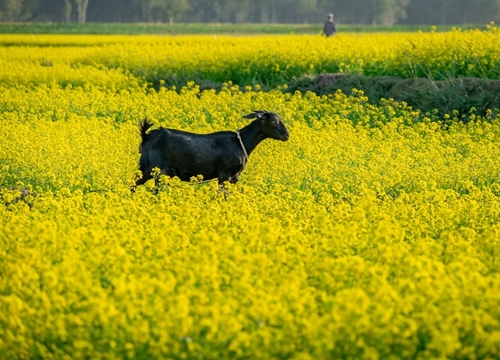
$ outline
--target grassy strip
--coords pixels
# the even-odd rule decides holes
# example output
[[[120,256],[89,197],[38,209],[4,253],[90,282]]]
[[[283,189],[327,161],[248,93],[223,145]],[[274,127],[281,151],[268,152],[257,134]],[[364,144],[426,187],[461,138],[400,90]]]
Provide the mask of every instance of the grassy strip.
[[[0,33],[23,34],[124,34],[130,35],[147,34],[169,35],[192,34],[305,34],[316,34],[322,32],[322,25],[320,21],[318,24],[171,24],[121,23],[88,23],[84,24],[74,23],[0,23]],[[338,24],[339,32],[403,32],[430,31],[433,27],[429,25],[390,26],[358,25]],[[482,29],[486,27],[469,24],[457,26],[464,30],[477,28]],[[454,26],[448,25],[436,26],[436,31],[450,31]]]
[[[437,109],[440,115],[446,118],[446,114],[450,115],[456,112],[465,116],[470,113],[485,115],[491,110],[496,113],[500,108],[500,80],[469,78],[458,78],[436,81],[424,78],[401,79],[397,77],[383,76],[369,77],[360,75],[340,74],[323,74],[315,77],[303,77],[292,82],[285,91],[290,92],[300,91],[302,92],[311,91],[319,95],[324,95],[334,93],[339,90],[349,95],[355,89],[362,90],[370,103],[380,104],[381,99],[393,99],[400,102],[404,101],[414,108],[426,112],[431,112]]]
[[[452,78],[437,81],[425,78],[417,78],[405,79],[389,76],[376,76],[372,77],[355,74],[323,74],[316,76],[306,76],[296,79],[285,85],[277,88],[285,93],[294,93],[298,91],[302,93],[311,92],[321,96],[335,93],[339,90],[348,95],[360,89],[371,104],[380,105],[386,100],[392,99],[398,102],[405,102],[413,108],[425,113],[435,113],[440,119],[459,116],[467,123],[470,114],[484,116],[488,118],[495,117],[500,109],[500,80],[473,78]],[[214,89],[218,92],[228,87],[228,84],[205,80],[201,80],[195,83],[201,91]],[[245,92],[255,87],[239,86],[240,91]],[[264,91],[271,91],[273,87],[259,86],[258,88]],[[187,83],[176,86],[179,93]],[[155,86],[157,91],[160,87]]]

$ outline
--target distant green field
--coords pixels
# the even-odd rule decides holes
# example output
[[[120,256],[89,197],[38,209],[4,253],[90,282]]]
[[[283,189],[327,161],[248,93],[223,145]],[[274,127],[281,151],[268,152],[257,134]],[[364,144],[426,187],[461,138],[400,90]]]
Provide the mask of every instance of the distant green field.
[[[307,34],[321,33],[322,29],[322,23],[314,24],[172,24],[120,23],[88,23],[84,24],[72,23],[0,23],[0,33],[39,34],[151,34],[166,34],[170,35],[185,34]],[[433,26],[427,25],[403,26],[346,25],[338,24],[338,30],[342,32],[401,32],[430,31]],[[457,26],[463,29],[484,28],[483,26],[469,24]],[[453,26],[436,26],[436,31],[446,31],[451,30]]]

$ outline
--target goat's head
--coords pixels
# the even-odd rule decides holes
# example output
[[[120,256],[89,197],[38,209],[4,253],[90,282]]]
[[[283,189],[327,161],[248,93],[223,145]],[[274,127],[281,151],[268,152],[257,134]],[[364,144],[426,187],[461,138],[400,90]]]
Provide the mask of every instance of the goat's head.
[[[277,140],[285,141],[289,139],[290,134],[286,127],[280,118],[276,113],[268,111],[262,110],[258,110],[244,116],[244,118],[251,119],[256,119],[260,122],[261,128],[264,134],[268,137]]]

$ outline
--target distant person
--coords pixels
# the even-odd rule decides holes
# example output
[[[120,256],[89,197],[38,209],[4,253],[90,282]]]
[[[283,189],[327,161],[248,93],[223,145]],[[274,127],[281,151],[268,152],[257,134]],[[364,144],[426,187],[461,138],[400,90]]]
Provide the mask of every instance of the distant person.
[[[334,16],[331,12],[328,16],[328,18],[324,25],[323,33],[327,38],[336,34],[336,25],[334,21]]]

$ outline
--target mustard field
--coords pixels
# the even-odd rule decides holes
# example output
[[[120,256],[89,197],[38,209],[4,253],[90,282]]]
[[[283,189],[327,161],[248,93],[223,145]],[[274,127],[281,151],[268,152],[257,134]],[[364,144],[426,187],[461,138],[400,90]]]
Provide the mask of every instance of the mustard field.
[[[424,71],[434,78],[456,76],[499,77],[499,30],[403,34],[340,35],[334,39],[293,35],[270,37],[37,36],[7,35],[0,36],[0,196],[0,359],[494,359],[500,356],[500,115],[494,108],[484,117],[454,112],[439,118],[437,112],[423,113],[389,99],[373,106],[360,91],[323,96],[260,89],[267,85],[286,86],[286,79],[326,71],[361,72],[365,74],[415,76],[411,71]],[[287,142],[267,140],[258,146],[236,185],[226,184],[227,193],[218,192],[217,182],[183,182],[163,177],[157,190],[153,180],[130,192],[138,171],[139,121],[146,116],[157,125],[201,133],[242,128],[249,122],[242,117],[257,108],[277,112],[292,135]],[[221,91],[199,89],[200,80],[227,82]],[[175,77],[193,80],[181,89],[166,85]]]

